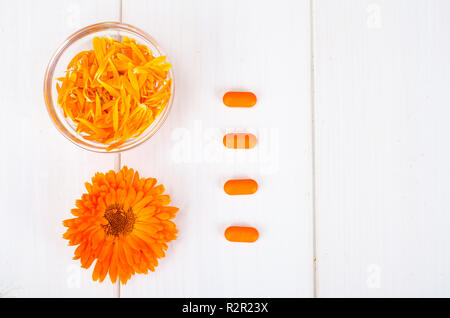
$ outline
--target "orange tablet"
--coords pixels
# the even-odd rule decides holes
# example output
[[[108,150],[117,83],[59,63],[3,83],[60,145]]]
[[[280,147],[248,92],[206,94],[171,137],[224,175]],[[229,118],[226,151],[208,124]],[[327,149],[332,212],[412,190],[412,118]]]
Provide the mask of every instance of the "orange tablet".
[[[229,226],[225,231],[225,237],[228,241],[235,242],[243,242],[250,243],[254,242],[258,239],[259,235],[258,231],[255,228],[251,227]]]
[[[257,100],[257,98],[255,94],[251,92],[233,92],[231,91],[226,93],[223,97],[223,102],[226,106],[231,107],[252,107],[256,104]]]
[[[230,134],[226,134],[223,138],[223,143],[227,148],[236,149],[248,149],[253,148],[256,146],[257,140],[256,136],[252,134],[248,133],[228,133]]]
[[[228,180],[224,185],[224,190],[227,194],[232,195],[248,195],[253,194],[257,191],[258,187],[258,185],[256,181],[252,179],[231,179],[233,180]]]

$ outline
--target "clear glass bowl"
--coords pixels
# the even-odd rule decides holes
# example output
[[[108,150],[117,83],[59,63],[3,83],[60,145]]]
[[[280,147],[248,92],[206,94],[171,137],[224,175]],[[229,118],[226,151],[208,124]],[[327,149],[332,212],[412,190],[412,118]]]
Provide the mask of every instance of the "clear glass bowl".
[[[95,36],[102,37],[109,36],[119,41],[124,35],[134,39],[139,43],[148,46],[155,56],[165,55],[160,48],[156,41],[150,36],[141,30],[129,25],[115,22],[105,22],[88,26],[76,32],[66,39],[53,55],[46,69],[44,81],[44,94],[47,110],[53,122],[57,128],[64,136],[75,144],[87,150],[105,153],[121,152],[135,147],[153,136],[162,125],[166,119],[172,106],[174,94],[174,80],[172,70],[169,69],[168,78],[172,80],[171,93],[171,97],[165,108],[149,127],[138,137],[129,139],[124,143],[115,149],[108,151],[106,149],[108,145],[84,139],[81,134],[77,133],[75,123],[69,118],[64,117],[62,109],[57,103],[56,78],[64,76],[68,64],[73,57],[82,50],[93,50],[92,41]]]

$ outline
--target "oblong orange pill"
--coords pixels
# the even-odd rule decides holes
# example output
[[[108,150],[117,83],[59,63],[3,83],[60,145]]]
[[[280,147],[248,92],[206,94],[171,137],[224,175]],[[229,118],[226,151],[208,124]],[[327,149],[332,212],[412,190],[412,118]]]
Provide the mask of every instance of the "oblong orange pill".
[[[257,100],[257,98],[255,94],[251,92],[233,92],[231,91],[226,93],[223,97],[223,102],[226,106],[231,107],[252,107],[256,104]]]
[[[258,231],[255,228],[251,227],[229,226],[225,231],[225,237],[228,241],[235,242],[245,242],[249,243],[254,242],[258,239],[259,235]]]
[[[228,180],[224,185],[224,190],[227,194],[232,195],[248,195],[253,194],[257,191],[258,187],[258,185],[256,181],[252,179],[231,179],[233,180]]]
[[[255,147],[257,142],[257,139],[255,135],[248,133],[228,133],[230,134],[226,134],[223,138],[223,143],[227,148],[236,149],[249,149]]]

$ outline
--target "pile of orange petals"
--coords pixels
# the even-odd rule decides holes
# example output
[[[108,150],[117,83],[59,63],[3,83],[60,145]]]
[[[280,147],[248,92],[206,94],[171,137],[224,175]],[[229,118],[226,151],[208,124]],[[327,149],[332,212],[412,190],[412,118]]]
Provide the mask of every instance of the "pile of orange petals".
[[[168,75],[171,64],[165,62],[166,56],[155,57],[147,46],[139,44],[133,39],[123,36],[123,41],[119,42],[111,38],[102,38],[94,37],[93,42],[93,50],[79,52],[68,64],[65,76],[57,79],[58,104],[62,107],[65,116],[70,118],[75,124],[77,130],[85,139],[107,145],[107,150],[115,149],[131,138],[137,137],[144,132],[164,109],[170,100],[172,82]]]

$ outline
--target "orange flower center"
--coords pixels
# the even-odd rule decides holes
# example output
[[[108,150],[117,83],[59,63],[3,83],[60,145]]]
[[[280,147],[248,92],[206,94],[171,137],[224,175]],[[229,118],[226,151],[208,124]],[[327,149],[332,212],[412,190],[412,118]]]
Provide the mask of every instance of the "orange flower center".
[[[126,211],[124,210],[123,205],[115,204],[117,205],[112,205],[107,207],[105,211],[104,217],[108,222],[108,224],[102,226],[104,230],[107,235],[112,235],[117,236],[120,234],[125,235],[130,233],[133,229],[135,221],[135,216],[131,207]]]

